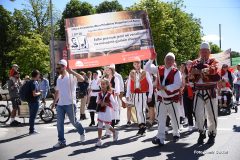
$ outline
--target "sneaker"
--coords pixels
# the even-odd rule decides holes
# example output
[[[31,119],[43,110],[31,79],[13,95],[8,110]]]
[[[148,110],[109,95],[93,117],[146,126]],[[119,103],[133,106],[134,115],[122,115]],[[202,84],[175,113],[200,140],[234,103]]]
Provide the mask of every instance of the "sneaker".
[[[83,135],[80,135],[80,142],[84,142],[86,138],[85,134],[81,134]]]
[[[161,146],[164,146],[164,143],[161,142],[159,138],[154,138],[152,141],[153,144]]]
[[[66,147],[66,144],[59,141],[58,142],[57,144],[52,147],[54,148],[62,148]]]
[[[32,131],[34,132],[29,132],[29,136],[30,135],[40,134],[40,132],[36,131]]]
[[[113,140],[114,142],[118,140],[118,138],[119,132],[117,131],[115,131],[115,133],[113,137]]]
[[[199,137],[197,143],[197,144],[202,145],[204,142],[204,140],[206,137],[205,131],[204,133],[199,133]]]
[[[101,147],[102,145],[102,141],[100,140],[99,139],[95,145],[97,147]]]

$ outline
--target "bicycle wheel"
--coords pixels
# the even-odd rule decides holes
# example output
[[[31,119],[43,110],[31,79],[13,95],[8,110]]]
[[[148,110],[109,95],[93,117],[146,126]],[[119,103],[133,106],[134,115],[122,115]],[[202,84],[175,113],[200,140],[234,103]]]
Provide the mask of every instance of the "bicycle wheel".
[[[5,105],[0,105],[0,123],[5,123],[10,119],[11,113],[10,109]]]
[[[41,119],[42,120],[46,123],[48,123],[52,121],[54,117],[54,112],[49,108],[46,108],[42,109],[42,110],[39,115]]]

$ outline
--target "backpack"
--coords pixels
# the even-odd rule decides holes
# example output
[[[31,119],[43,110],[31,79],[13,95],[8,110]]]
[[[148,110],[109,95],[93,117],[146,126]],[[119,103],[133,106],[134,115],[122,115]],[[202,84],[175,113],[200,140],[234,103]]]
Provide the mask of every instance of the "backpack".
[[[31,81],[26,81],[24,85],[21,87],[19,92],[21,101],[28,102],[29,102],[32,96],[30,95],[32,94],[31,89]]]

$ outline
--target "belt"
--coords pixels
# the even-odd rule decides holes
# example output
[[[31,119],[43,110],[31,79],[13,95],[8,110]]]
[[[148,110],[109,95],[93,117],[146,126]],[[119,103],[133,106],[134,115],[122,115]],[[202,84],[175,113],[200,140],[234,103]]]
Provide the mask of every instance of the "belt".
[[[164,100],[164,101],[168,101],[175,102],[176,103],[180,101],[180,96],[179,95],[175,95],[175,96],[167,98],[166,98],[159,96],[158,96],[157,100],[161,102]]]
[[[134,93],[147,93],[142,91],[138,88],[134,90]]]
[[[206,90],[213,89],[217,88],[217,85],[216,84],[208,85],[198,85],[200,84],[194,86],[195,91],[196,90]]]
[[[102,90],[92,90],[92,92],[100,92]]]

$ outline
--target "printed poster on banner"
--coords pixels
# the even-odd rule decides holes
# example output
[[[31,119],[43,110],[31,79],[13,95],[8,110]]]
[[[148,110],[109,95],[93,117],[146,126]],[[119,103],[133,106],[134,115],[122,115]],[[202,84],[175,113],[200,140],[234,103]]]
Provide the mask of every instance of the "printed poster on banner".
[[[146,11],[123,11],[121,12],[115,12],[99,14],[92,15],[65,19],[66,34],[67,46],[69,53],[69,66],[74,69],[81,68],[90,68],[108,65],[113,63],[118,64],[132,62],[138,57],[142,60],[149,59],[151,54],[154,50],[153,43],[151,37],[148,17]]]

